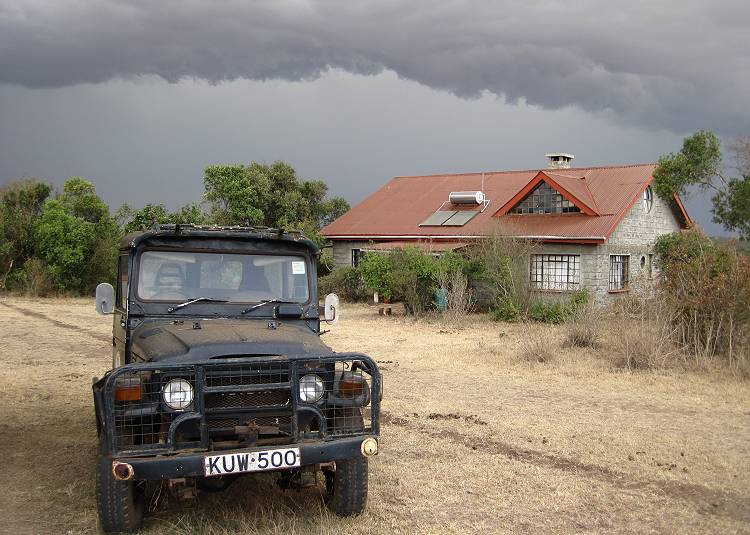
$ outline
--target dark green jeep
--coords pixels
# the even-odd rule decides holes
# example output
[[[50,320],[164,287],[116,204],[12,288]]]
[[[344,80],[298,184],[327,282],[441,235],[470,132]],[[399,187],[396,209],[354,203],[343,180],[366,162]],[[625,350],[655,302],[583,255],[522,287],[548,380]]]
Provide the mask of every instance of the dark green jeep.
[[[300,234],[271,229],[166,225],[125,237],[120,249],[116,290],[108,283],[97,287],[97,311],[113,315],[113,368],[93,386],[99,445],[96,474],[99,516],[105,532],[130,532],[141,526],[147,482],[162,480],[190,495],[195,489],[221,490],[241,474],[275,471],[284,488],[312,487],[325,480],[325,494],[332,510],[343,517],[363,512],[367,496],[368,457],[378,453],[379,409],[382,390],[381,375],[373,359],[360,353],[335,353],[320,341],[321,321],[336,322],[338,298],[328,295],[321,319],[317,290],[317,246]]]

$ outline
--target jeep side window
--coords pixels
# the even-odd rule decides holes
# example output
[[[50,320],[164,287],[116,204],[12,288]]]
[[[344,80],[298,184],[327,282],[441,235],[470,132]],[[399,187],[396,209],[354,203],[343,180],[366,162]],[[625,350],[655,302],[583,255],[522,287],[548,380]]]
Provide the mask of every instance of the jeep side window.
[[[120,255],[118,262],[118,266],[116,302],[116,306],[121,309],[127,311],[127,306],[128,284],[129,279],[128,274],[128,255]]]

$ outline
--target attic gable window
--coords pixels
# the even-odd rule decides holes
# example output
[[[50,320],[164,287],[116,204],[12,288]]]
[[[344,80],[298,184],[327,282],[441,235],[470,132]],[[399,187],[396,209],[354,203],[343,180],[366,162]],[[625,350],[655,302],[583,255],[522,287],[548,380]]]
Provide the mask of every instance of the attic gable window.
[[[543,181],[515,207],[509,212],[515,214],[543,214],[566,213],[575,213],[580,212],[580,209],[567,199],[550,185]]]

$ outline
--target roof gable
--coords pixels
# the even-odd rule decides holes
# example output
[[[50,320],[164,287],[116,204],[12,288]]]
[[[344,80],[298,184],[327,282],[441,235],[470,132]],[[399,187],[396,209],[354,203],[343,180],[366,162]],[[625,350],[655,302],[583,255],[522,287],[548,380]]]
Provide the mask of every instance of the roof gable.
[[[558,173],[539,171],[532,179],[494,214],[497,217],[507,214],[526,199],[544,182],[566,199],[572,203],[583,213],[589,215],[600,215],[596,208],[596,204],[585,182],[585,177],[579,176],[565,175]]]

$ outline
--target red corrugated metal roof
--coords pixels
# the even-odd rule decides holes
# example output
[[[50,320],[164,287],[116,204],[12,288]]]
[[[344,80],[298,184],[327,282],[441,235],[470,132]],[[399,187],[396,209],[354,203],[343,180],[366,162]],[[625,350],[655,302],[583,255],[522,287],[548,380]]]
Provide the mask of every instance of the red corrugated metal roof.
[[[531,170],[484,173],[484,191],[490,206],[462,227],[432,226],[418,226],[446,202],[451,191],[480,190],[482,186],[482,173],[395,177],[348,212],[322,230],[324,236],[334,239],[412,240],[427,237],[442,239],[483,237],[499,228],[506,235],[531,236],[545,240],[603,241],[610,236],[619,222],[636,202],[652,179],[655,164],[643,164],[614,167],[577,168],[556,170]],[[539,176],[557,184],[566,192],[560,191],[580,207],[585,206],[591,209],[591,213],[504,215],[492,217]]]

